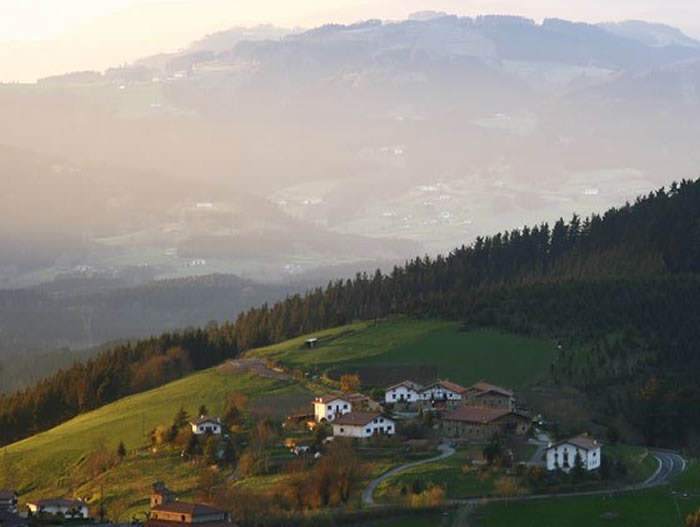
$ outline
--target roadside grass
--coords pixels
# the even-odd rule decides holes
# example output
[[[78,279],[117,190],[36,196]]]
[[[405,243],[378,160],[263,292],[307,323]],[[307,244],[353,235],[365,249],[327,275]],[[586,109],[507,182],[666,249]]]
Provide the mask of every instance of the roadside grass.
[[[439,376],[464,384],[470,384],[482,379],[514,388],[520,388],[537,380],[547,372],[555,354],[555,346],[548,340],[518,336],[488,329],[462,331],[458,323],[439,320],[417,320],[404,317],[369,323],[356,324],[314,334],[320,340],[316,348],[304,349],[306,336],[278,345],[251,351],[248,355],[272,359],[288,367],[324,372],[340,367],[344,369],[392,366],[426,366],[435,367]]]
[[[615,495],[561,498],[552,498],[533,501],[489,504],[478,510],[473,519],[477,527],[502,527],[516,525],[520,527],[600,527],[614,525],[618,527],[684,527],[687,514],[700,509],[700,464],[696,461],[689,463],[688,469],[669,485],[649,490]]]
[[[474,496],[480,496],[487,495],[493,492],[494,482],[497,476],[490,470],[481,470],[476,467],[470,466],[470,461],[478,456],[481,446],[460,449],[452,456],[438,461],[410,468],[396,475],[381,483],[375,492],[375,499],[379,502],[399,503],[405,499],[402,489],[409,493],[415,482],[419,482],[424,486],[435,484],[445,487],[447,498],[452,499]]]

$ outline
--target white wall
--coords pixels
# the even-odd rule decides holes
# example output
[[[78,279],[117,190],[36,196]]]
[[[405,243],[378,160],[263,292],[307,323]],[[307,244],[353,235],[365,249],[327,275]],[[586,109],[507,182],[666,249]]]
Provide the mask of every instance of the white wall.
[[[578,451],[582,461],[584,470],[590,471],[599,468],[601,463],[601,451],[600,447],[588,451],[570,444],[565,443],[548,449],[546,453],[546,460],[547,470],[553,471],[559,468],[567,473],[574,467],[576,456],[576,452]]]
[[[314,412],[316,421],[321,422],[322,420],[329,421],[333,421],[336,416],[342,415],[352,411],[352,404],[348,401],[340,399],[335,400],[324,403],[318,401],[314,401]]]
[[[396,426],[394,420],[384,417],[378,417],[371,422],[364,426],[352,425],[333,424],[333,436],[360,438],[367,438],[377,434],[394,435],[396,431]]]
[[[462,396],[461,395],[446,389],[439,386],[434,386],[421,392],[421,395],[424,400],[461,400]]]
[[[387,390],[385,394],[385,403],[394,403],[403,401],[406,402],[414,402],[421,399],[420,393],[415,390],[409,388],[405,386],[400,386],[389,390]]]
[[[199,435],[207,433],[207,427],[211,433],[217,435],[222,433],[222,428],[220,424],[216,423],[203,423],[201,424],[193,424],[192,427],[193,433]]]

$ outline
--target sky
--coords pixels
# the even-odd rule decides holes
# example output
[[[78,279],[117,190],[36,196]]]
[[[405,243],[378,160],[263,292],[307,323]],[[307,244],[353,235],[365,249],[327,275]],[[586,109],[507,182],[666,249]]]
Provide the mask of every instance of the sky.
[[[553,17],[592,22],[636,19],[667,23],[679,27],[692,36],[700,38],[700,0],[0,0],[0,81],[32,81],[39,77],[71,71],[90,69],[104,70],[108,67],[129,62],[143,56],[182,48],[205,34],[236,25],[267,23],[288,27],[311,27],[325,23],[347,23],[367,18],[400,19],[415,11],[432,9],[468,16],[483,14],[516,14],[538,19]]]

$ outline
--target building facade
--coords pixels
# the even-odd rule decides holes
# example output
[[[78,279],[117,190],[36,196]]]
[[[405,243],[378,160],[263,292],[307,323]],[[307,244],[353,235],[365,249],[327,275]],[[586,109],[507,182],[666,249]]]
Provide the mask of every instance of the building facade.
[[[53,499],[44,499],[27,502],[27,507],[31,515],[42,515],[53,516],[76,519],[85,519],[89,518],[89,511],[87,506],[83,501],[70,499],[57,498]]]
[[[530,420],[526,416],[504,409],[481,407],[462,406],[444,415],[441,422],[443,434],[447,437],[470,442],[484,442],[490,440],[495,434],[514,435],[524,435],[528,433],[530,426]]]
[[[200,416],[200,418],[190,423],[191,424],[192,432],[197,435],[209,434],[220,435],[223,433],[223,425],[220,419],[206,416]]]
[[[548,471],[561,470],[568,473],[576,466],[577,460],[581,463],[581,468],[586,471],[593,471],[600,467],[602,454],[601,445],[594,439],[586,435],[581,435],[554,444],[549,446],[546,452],[546,465]]]
[[[13,513],[17,513],[18,498],[17,493],[13,490],[0,490],[0,511],[3,511]]]
[[[314,415],[316,422],[332,422],[337,418],[345,414],[352,412],[352,403],[346,398],[334,395],[330,395],[328,396],[318,397],[313,401],[314,411]]]
[[[423,388],[420,392],[422,399],[426,401],[461,401],[463,398],[463,394],[466,389],[458,384],[448,381],[441,380]]]
[[[503,409],[511,411],[515,411],[515,398],[513,392],[507,389],[481,381],[473,385],[466,389],[463,395],[465,405],[474,406],[486,407],[498,409]]]
[[[393,420],[377,412],[352,412],[338,417],[333,423],[333,437],[368,438],[377,435],[392,435],[396,433],[396,426]]]
[[[389,404],[402,403],[416,403],[422,399],[421,393],[422,387],[416,383],[408,380],[388,387],[385,391],[385,403]]]

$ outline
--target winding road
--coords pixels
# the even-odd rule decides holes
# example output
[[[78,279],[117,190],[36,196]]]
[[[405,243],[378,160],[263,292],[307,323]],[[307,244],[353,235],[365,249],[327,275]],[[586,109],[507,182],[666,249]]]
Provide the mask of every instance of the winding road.
[[[441,452],[438,456],[398,466],[386,472],[379,477],[370,482],[363,492],[362,497],[363,504],[372,506],[375,505],[374,498],[374,493],[379,485],[386,480],[399,473],[413,467],[435,462],[451,456],[456,452],[454,448],[448,444],[443,443],[437,448]]]
[[[508,498],[498,497],[478,497],[450,500],[451,503],[468,504],[472,505],[506,501],[521,501],[567,497],[607,495],[647,489],[655,487],[669,483],[671,479],[686,470],[687,463],[685,459],[675,452],[662,450],[650,450],[651,454],[655,457],[658,463],[657,469],[648,479],[641,483],[622,487],[597,490],[566,493],[553,493],[526,495]],[[403,471],[413,467],[441,460],[453,455],[456,451],[450,445],[442,444],[439,448],[441,454],[435,457],[395,467],[374,480],[364,489],[362,496],[363,505],[376,506],[373,496],[377,488],[382,482]]]

